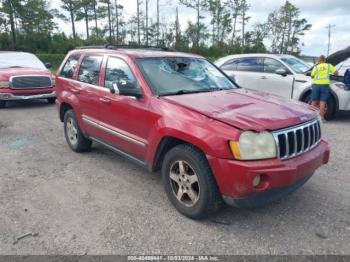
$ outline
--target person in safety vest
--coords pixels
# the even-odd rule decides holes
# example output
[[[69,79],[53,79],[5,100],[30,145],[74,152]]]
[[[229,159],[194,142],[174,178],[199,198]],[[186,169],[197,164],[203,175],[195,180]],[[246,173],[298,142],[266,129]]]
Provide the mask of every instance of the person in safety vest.
[[[314,67],[312,71],[311,76],[314,80],[312,88],[312,96],[311,94],[312,105],[320,108],[320,114],[323,121],[326,111],[326,104],[328,99],[330,95],[330,74],[338,75],[338,72],[333,65],[326,63],[326,59],[324,55],[321,55],[319,59],[319,63]]]

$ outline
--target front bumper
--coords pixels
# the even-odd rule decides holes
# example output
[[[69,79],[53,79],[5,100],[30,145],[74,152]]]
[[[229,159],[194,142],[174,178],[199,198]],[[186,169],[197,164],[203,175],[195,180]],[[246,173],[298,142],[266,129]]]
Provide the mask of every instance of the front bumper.
[[[5,101],[10,101],[27,100],[40,99],[55,98],[56,96],[56,94],[54,90],[53,92],[42,94],[30,94],[26,95],[20,94],[4,93],[0,93],[0,100]]]
[[[323,139],[320,144],[312,150],[294,158],[282,161],[277,159],[254,161],[241,161],[224,159],[220,159],[212,157],[207,157],[211,166],[221,193],[225,202],[233,206],[250,207],[262,205],[274,201],[295,190],[306,182],[321,165],[328,163],[330,153],[328,143]],[[252,181],[258,175],[262,176],[259,186],[254,187]]]

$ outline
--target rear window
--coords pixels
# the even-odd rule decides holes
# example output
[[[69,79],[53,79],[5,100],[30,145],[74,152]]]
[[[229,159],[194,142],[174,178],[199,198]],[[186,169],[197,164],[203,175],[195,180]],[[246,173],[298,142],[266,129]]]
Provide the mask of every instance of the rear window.
[[[85,56],[81,64],[79,71],[78,77],[78,81],[94,85],[98,85],[99,76],[101,65],[103,58],[103,56]]]
[[[65,78],[72,79],[74,75],[75,70],[80,57],[79,55],[71,55],[66,62],[61,72],[60,71],[60,76]]]

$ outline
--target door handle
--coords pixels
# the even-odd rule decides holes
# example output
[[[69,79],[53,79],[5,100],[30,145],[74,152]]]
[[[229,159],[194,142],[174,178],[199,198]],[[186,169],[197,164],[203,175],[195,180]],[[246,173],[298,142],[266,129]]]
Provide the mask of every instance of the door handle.
[[[99,101],[106,104],[111,104],[111,100],[107,98],[99,98]]]
[[[72,88],[71,91],[71,92],[75,94],[79,94],[80,92],[80,90]]]
[[[265,79],[264,80],[268,78],[265,76],[261,76],[261,79]]]

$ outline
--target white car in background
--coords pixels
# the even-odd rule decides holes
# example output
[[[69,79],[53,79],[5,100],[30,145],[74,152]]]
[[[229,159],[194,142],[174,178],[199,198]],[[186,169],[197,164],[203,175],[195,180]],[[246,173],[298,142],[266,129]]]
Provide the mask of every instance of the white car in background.
[[[280,96],[310,103],[312,82],[310,75],[311,70],[309,65],[294,56],[288,55],[258,54],[242,54],[238,55],[233,55],[222,58],[214,63],[241,87],[274,94]],[[332,80],[331,87],[331,96],[327,103],[327,108],[326,119],[330,120],[340,111],[350,111],[350,87],[341,82],[343,78],[339,76],[336,81]],[[341,55],[339,53],[335,56],[336,64],[340,63]],[[347,59],[350,55],[347,53],[343,54],[342,62]]]

